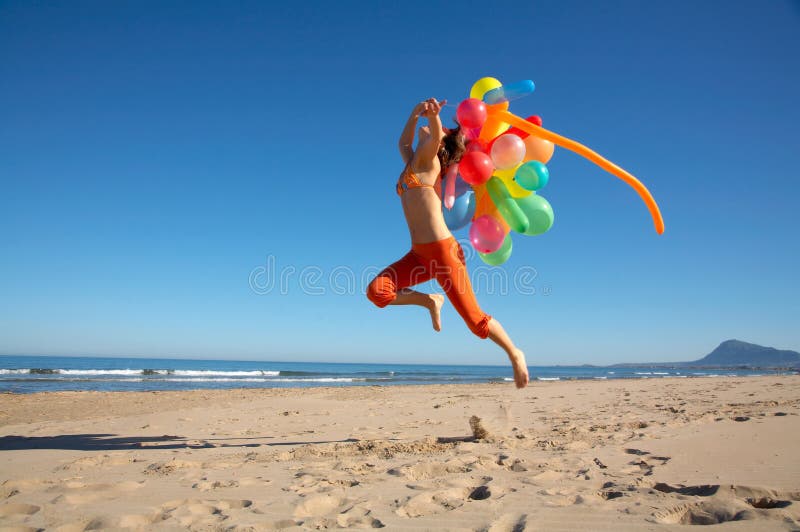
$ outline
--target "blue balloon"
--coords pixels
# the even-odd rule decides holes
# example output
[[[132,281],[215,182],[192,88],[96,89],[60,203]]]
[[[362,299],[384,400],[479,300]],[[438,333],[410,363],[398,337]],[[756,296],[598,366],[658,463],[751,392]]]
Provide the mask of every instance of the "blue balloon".
[[[530,94],[535,91],[535,84],[531,79],[521,81],[505,85],[489,91],[484,95],[483,100],[486,104],[493,104],[510,101]]]
[[[443,214],[445,222],[448,228],[452,231],[460,229],[469,224],[475,212],[476,206],[476,201],[474,192],[468,191],[463,194],[456,197],[452,209],[448,209],[442,205]]]
[[[533,160],[524,164],[517,169],[514,177],[514,181],[526,190],[537,191],[547,185],[549,178],[549,171],[544,163]]]

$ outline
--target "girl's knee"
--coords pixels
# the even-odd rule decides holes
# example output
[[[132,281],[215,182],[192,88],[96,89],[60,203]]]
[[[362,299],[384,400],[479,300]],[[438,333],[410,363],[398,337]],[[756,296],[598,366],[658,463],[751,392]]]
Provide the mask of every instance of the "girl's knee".
[[[476,320],[466,320],[468,326],[471,332],[480,338],[483,339],[487,338],[489,334],[489,321],[491,320],[491,316],[485,315],[481,318]]]
[[[396,295],[395,285],[389,278],[380,276],[374,279],[369,285],[367,289],[367,297],[372,303],[381,308],[385,307],[395,299]]]

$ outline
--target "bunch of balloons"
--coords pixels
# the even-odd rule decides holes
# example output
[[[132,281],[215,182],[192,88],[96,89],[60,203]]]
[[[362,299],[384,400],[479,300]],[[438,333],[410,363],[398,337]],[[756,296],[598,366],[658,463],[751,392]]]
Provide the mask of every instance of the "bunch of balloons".
[[[445,220],[450,230],[457,230],[471,223],[469,230],[470,241],[482,260],[489,265],[500,265],[509,259],[512,249],[511,231],[526,235],[539,235],[552,228],[554,217],[552,207],[546,199],[537,193],[550,180],[547,164],[553,155],[556,144],[582,155],[631,185],[643,199],[651,213],[658,233],[663,233],[664,226],[659,209],[649,192],[636,178],[579,143],[544,129],[539,115],[523,119],[507,111],[510,101],[532,93],[536,86],[529,80],[503,85],[496,78],[484,77],[471,86],[470,96],[458,105],[456,117],[467,141],[466,152],[458,163],[452,165],[446,170],[443,199]]]

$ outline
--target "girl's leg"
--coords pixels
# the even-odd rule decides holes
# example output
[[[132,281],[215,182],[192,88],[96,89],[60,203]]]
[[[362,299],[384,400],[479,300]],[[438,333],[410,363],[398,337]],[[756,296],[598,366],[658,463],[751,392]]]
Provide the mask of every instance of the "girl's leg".
[[[436,294],[426,294],[412,290],[408,287],[430,280],[432,276],[431,272],[421,263],[413,252],[409,252],[402,258],[386,268],[375,277],[370,284],[367,291],[367,297],[380,308],[389,305],[416,305],[426,308],[430,313],[434,330],[438,331],[441,329],[440,312],[444,300],[443,296]]]
[[[472,288],[466,268],[462,250],[454,240],[456,246],[455,253],[447,253],[439,258],[439,264],[433,267],[437,280],[444,290],[454,307],[464,320],[473,333],[482,338],[489,338],[506,352],[512,365],[516,387],[523,388],[528,384],[529,377],[524,353],[516,347],[500,323],[486,314],[480,309]]]
[[[488,338],[505,350],[513,367],[515,383],[518,388],[523,388],[529,383],[529,377],[525,357],[523,352],[515,346],[510,338],[500,323],[500,322],[493,318],[489,322],[489,333]]]
[[[415,291],[409,288],[404,288],[397,291],[395,299],[388,304],[391,305],[417,305],[428,309],[431,315],[433,329],[437,332],[441,330],[441,308],[444,301],[444,296],[437,294],[428,294]]]

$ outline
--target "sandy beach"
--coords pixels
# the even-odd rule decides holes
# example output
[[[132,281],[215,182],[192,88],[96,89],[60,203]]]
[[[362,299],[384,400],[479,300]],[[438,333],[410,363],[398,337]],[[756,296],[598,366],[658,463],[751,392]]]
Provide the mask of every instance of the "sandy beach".
[[[500,384],[169,392],[63,392],[0,396],[0,530],[86,530],[109,529],[200,530],[299,530],[329,528],[374,528],[426,530],[672,530],[717,523],[730,530],[800,530],[800,376],[776,377],[614,380],[539,382],[522,391]]]

